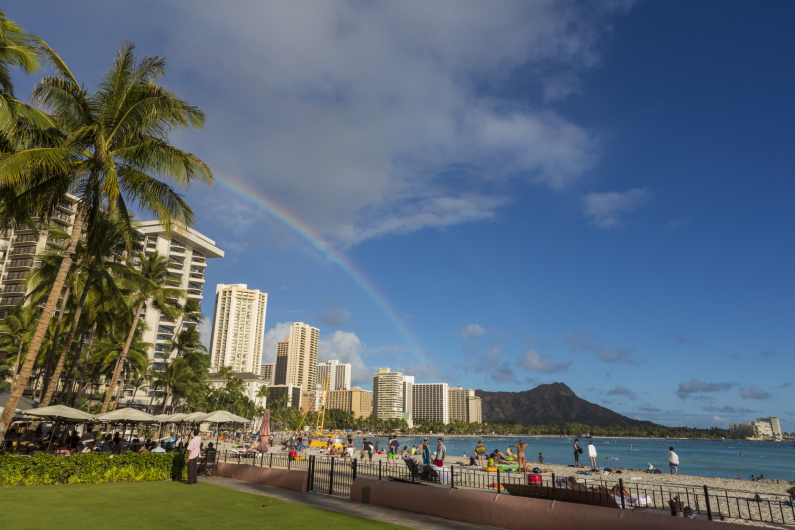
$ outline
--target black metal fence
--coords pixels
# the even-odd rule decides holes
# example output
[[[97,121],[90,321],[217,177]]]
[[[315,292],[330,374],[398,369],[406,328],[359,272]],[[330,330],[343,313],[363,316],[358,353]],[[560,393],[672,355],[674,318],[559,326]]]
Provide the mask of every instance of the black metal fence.
[[[539,498],[552,498],[565,502],[581,503],[614,508],[649,510],[682,511],[684,515],[705,516],[711,520],[733,519],[790,525],[795,524],[795,502],[769,494],[749,494],[743,491],[681,485],[655,485],[624,481],[614,475],[587,479],[579,476],[558,477],[554,474],[542,475],[539,483],[529,483],[529,474],[503,471],[485,472],[477,468],[455,465],[440,471],[418,467],[400,459],[372,462],[360,462],[356,459],[329,458],[323,455],[295,458],[283,453],[266,453],[259,456],[225,451],[219,461],[267,467],[306,470],[309,474],[309,491],[348,498],[353,481],[357,476],[441,487],[486,490],[514,495]]]

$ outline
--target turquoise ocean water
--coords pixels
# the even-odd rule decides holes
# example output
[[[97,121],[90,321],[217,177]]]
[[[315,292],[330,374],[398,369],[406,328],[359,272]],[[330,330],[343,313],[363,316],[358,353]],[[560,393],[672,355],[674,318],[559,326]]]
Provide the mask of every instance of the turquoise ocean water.
[[[669,446],[673,446],[680,459],[679,473],[710,477],[735,478],[740,475],[747,480],[753,475],[773,479],[795,480],[795,442],[768,442],[731,440],[719,441],[626,439],[594,438],[593,442],[597,449],[599,467],[619,467],[645,470],[649,463],[664,471],[668,471],[667,453]],[[547,463],[558,464],[573,464],[573,438],[544,438],[522,437],[529,445],[526,451],[528,462],[537,462],[538,452],[542,453]],[[507,447],[518,443],[519,437],[492,437],[445,438],[445,443],[449,456],[471,456],[478,440],[482,440],[488,451],[499,449],[504,453]],[[419,445],[422,437],[398,437],[401,447]],[[380,447],[385,449],[388,441],[386,436],[370,437],[380,441]],[[437,436],[429,435],[432,450],[435,450]],[[587,450],[580,457],[580,464],[588,463]],[[579,439],[582,444],[586,447],[588,440]],[[359,448],[361,439],[357,439],[356,444]],[[619,460],[607,460],[608,456]]]

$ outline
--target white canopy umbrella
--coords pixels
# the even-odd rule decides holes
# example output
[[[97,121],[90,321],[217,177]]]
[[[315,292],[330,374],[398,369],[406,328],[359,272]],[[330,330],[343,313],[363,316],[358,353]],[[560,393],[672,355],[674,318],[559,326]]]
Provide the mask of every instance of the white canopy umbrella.
[[[61,422],[82,423],[95,420],[93,415],[73,408],[62,405],[56,405],[40,408],[30,409],[22,411],[26,415],[49,420]]]
[[[182,422],[187,415],[187,414],[182,413],[179,413],[172,415],[168,418],[167,422]]]
[[[181,421],[192,422],[203,422],[208,415],[208,413],[203,412],[194,412],[183,417]]]
[[[158,421],[154,416],[145,412],[132,408],[122,408],[117,410],[105,413],[97,416],[100,421],[110,423],[154,423]]]
[[[249,423],[251,420],[235,415],[230,412],[221,410],[222,411],[216,411],[211,413],[204,418],[202,422],[217,423]]]
[[[156,420],[160,423],[168,423],[171,419],[171,415],[165,414],[159,414],[154,416]]]

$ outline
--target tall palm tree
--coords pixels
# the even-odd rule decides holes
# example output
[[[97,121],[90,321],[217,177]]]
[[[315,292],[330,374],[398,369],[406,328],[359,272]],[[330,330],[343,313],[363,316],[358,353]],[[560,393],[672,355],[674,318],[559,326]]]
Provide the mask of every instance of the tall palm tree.
[[[81,290],[80,296],[72,313],[71,325],[65,339],[62,352],[54,371],[52,378],[41,402],[41,406],[47,406],[57,388],[66,357],[79,326],[83,309],[94,282],[93,297],[103,297],[118,298],[121,294],[116,283],[139,280],[138,274],[123,262],[128,250],[124,229],[117,216],[101,211],[96,220],[95,235],[77,246],[78,261],[80,265],[78,275],[83,277],[83,285],[73,289],[74,294]],[[54,284],[60,271],[51,267],[48,271],[51,278],[55,276]],[[38,276],[43,282],[47,275],[41,268]],[[68,234],[55,232],[55,237]]]
[[[148,256],[143,252],[138,252],[136,264],[128,260],[129,267],[137,266],[138,270],[133,274],[127,274],[127,288],[132,291],[130,298],[130,307],[135,307],[133,320],[136,324],[139,320],[144,307],[148,302],[159,309],[161,313],[171,317],[181,309],[178,303],[179,297],[183,295],[183,291],[175,287],[175,281],[167,269],[169,260],[156,251]],[[120,362],[113,374],[109,389],[115,389],[132,340],[136,329],[134,325],[129,328],[126,346],[120,354]],[[102,408],[102,413],[106,412],[110,402],[110,393],[107,393]]]
[[[18,378],[19,367],[21,359],[32,337],[38,322],[38,310],[34,307],[24,307],[17,305],[6,316],[0,323],[0,346],[6,347],[13,358],[14,362],[12,385],[16,385]]]
[[[50,111],[58,127],[59,137],[41,146],[26,146],[0,153],[0,187],[20,188],[24,196],[16,213],[16,219],[26,219],[31,198],[41,197],[37,210],[44,220],[48,220],[57,199],[71,189],[79,195],[78,211],[61,265],[46,303],[19,377],[25,386],[71,266],[73,252],[84,229],[89,240],[94,237],[98,218],[103,210],[120,215],[130,248],[134,239],[127,205],[131,200],[142,210],[156,215],[167,231],[193,225],[195,215],[179,194],[163,178],[185,188],[195,179],[211,185],[213,173],[199,158],[176,148],[169,143],[169,134],[176,129],[202,128],[204,113],[156,83],[164,73],[165,61],[158,57],[137,57],[132,43],[124,43],[117,51],[115,59],[93,94],[83,88],[61,57],[41,39],[36,39],[39,51],[55,69],[56,75],[43,78],[33,91],[33,102]],[[11,395],[0,419],[0,431],[4,433],[22,393],[16,390]]]
[[[53,122],[46,114],[35,108],[18,101],[15,97],[11,72],[11,68],[19,68],[29,74],[39,69],[41,57],[34,38],[15,22],[7,18],[5,12],[0,11],[0,133],[13,136],[17,133],[15,126],[20,115],[45,127],[51,126]]]
[[[142,342],[142,337],[145,324],[139,321],[134,331],[132,340],[128,341],[128,333],[120,328],[114,329],[106,339],[97,341],[96,350],[96,356],[102,360],[103,370],[107,373],[123,372],[130,378],[134,380],[145,375],[149,365],[147,352],[154,346],[150,343]],[[106,391],[106,402],[115,392],[115,385],[110,385]]]

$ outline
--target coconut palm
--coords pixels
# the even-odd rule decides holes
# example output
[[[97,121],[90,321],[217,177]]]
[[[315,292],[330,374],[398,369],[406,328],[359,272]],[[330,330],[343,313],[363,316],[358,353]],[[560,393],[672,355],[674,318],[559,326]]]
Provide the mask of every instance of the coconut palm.
[[[38,319],[38,313],[36,307],[23,307],[17,304],[6,316],[0,323],[0,347],[6,347],[11,355],[5,360],[10,361],[13,357],[14,365],[13,370],[12,385],[16,385],[18,378],[19,366],[27,345],[29,344],[37,325]]]
[[[29,218],[24,206],[30,205],[31,197],[41,197],[36,211],[47,221],[54,208],[54,202],[44,200],[48,191],[50,199],[71,190],[80,196],[78,211],[61,265],[46,303],[19,376],[24,386],[30,374],[72,263],[72,256],[83,231],[89,240],[96,237],[96,226],[103,210],[118,215],[130,248],[134,237],[127,206],[132,201],[139,209],[156,215],[168,231],[193,225],[194,214],[179,194],[162,178],[186,188],[195,179],[210,184],[213,179],[211,171],[198,157],[173,147],[168,141],[171,131],[192,127],[200,128],[205,120],[203,113],[157,83],[164,73],[165,61],[158,57],[136,57],[134,45],[126,43],[119,47],[115,59],[93,94],[85,90],[60,56],[41,39],[36,39],[39,51],[55,69],[56,75],[43,78],[35,87],[32,97],[34,102],[51,113],[60,135],[42,146],[26,146],[0,153],[0,187],[20,189],[23,196],[13,216],[19,221]],[[4,432],[21,396],[21,390],[12,393],[0,419],[0,431]]]
[[[20,116],[37,123],[41,126],[52,126],[52,121],[46,114],[35,108],[18,101],[15,97],[11,69],[19,68],[28,73],[32,73],[39,69],[41,59],[35,39],[16,23],[6,17],[5,12],[0,11],[0,133],[9,136],[13,136],[18,132],[15,126]]]
[[[76,296],[79,291],[80,296],[71,313],[71,325],[64,341],[62,352],[57,363],[51,380],[41,402],[41,406],[48,405],[58,385],[61,372],[77,330],[88,328],[88,322],[82,329],[79,325],[83,309],[94,284],[92,296],[96,298],[120,298],[121,294],[117,284],[127,286],[130,282],[141,281],[138,274],[124,262],[128,248],[124,230],[117,216],[102,212],[96,218],[95,236],[81,242],[77,247],[78,260],[75,264],[78,279],[82,281],[82,285],[76,285],[72,289]],[[42,262],[42,266],[30,281],[39,281],[41,285],[54,286],[61,268],[55,269],[55,262]],[[50,230],[54,237],[66,236],[68,234],[55,230]]]
[[[147,256],[144,252],[138,252],[136,262],[128,261],[128,266],[139,269],[133,274],[127,274],[126,288],[132,292],[129,299],[131,308],[135,306],[133,322],[138,322],[145,305],[149,303],[157,309],[164,315],[171,318],[182,309],[177,300],[184,294],[182,290],[174,287],[175,281],[167,269],[169,260],[156,251]],[[127,347],[120,352],[120,362],[113,374],[109,389],[115,389],[122,368],[136,328],[130,327],[127,338]],[[110,393],[107,393],[103,404],[102,413],[106,411],[110,403]]]

